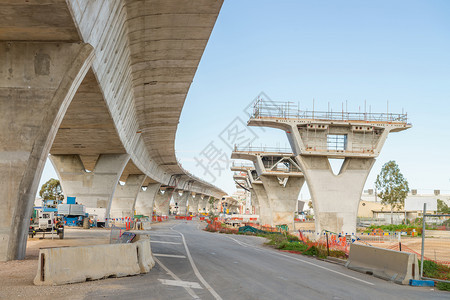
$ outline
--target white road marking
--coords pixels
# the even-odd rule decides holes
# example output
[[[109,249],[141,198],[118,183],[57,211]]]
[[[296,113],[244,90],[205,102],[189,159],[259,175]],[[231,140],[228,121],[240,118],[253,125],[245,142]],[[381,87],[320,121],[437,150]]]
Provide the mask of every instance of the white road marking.
[[[160,241],[150,240],[151,243],[155,243],[168,244],[176,244],[180,245],[182,243],[174,242]]]
[[[154,256],[160,257],[164,257],[179,258],[186,258],[186,256],[182,255],[177,255],[167,254],[153,253]]]
[[[191,265],[194,272],[197,277],[201,282],[208,290],[214,297],[217,300],[222,300],[222,299],[201,275],[193,260],[187,245],[186,242],[184,235],[181,232],[174,230],[172,226],[171,229],[181,235],[186,252]]]
[[[244,247],[248,247],[244,244],[246,243],[243,243],[231,237],[230,237],[226,236],[231,239],[240,245]]]
[[[151,237],[175,237],[179,238],[181,236],[177,235],[171,235],[155,234],[151,234]]]
[[[178,281],[180,281],[182,280],[171,271],[163,264],[156,258],[154,258],[154,260],[174,279]],[[190,287],[184,287],[189,294],[190,295],[195,299],[200,299]]]
[[[375,285],[375,284],[355,277],[342,273],[314,263],[298,258],[283,254],[282,253],[269,251],[265,249],[260,249],[252,245],[248,244],[244,242],[237,241],[236,239],[226,236],[224,236],[231,239],[241,245],[246,245],[244,246],[252,247],[257,250],[265,252],[272,254],[281,256],[295,260],[299,261],[303,263],[315,266],[315,267],[323,269],[328,271],[334,273],[350,278],[354,280],[362,282],[369,285]]]
[[[200,284],[196,282],[192,282],[177,280],[158,279],[162,284],[176,286],[187,287],[197,289],[203,289],[200,285]]]

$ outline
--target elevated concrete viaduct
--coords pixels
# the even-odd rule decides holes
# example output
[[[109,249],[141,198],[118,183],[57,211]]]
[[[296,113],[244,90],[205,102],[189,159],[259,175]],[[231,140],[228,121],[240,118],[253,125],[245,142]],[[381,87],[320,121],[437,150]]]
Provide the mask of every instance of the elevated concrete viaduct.
[[[249,160],[253,162],[257,174],[263,185],[267,197],[269,209],[260,210],[261,216],[261,220],[270,222],[265,224],[273,226],[287,224],[292,231],[294,227],[294,215],[299,194],[305,180],[303,174],[298,166],[292,153],[276,151],[266,151],[266,149],[239,149],[235,146],[235,150],[232,152],[231,159],[238,159]]]
[[[1,131],[0,136],[0,194],[3,206],[0,212],[0,261],[24,258],[29,218],[44,165],[49,153],[60,177],[65,196],[78,196],[81,203],[95,207],[103,207],[113,214],[128,214],[133,211],[134,200],[137,208],[150,212],[150,205],[141,201],[160,203],[156,185],[162,184],[221,199],[225,192],[197,178],[182,168],[175,157],[174,141],[181,111],[189,88],[223,1],[141,0],[94,1],[54,0],[50,1],[8,1],[0,6],[0,65],[1,69],[0,92]],[[144,175],[142,186],[152,186],[147,194],[137,188]],[[115,199],[119,179],[125,184]],[[165,204],[155,207],[165,213]],[[128,187],[132,195],[122,195]],[[176,177],[176,186],[172,181]]]
[[[397,132],[405,130],[412,126],[407,121],[407,114],[378,113],[320,112],[302,111],[291,103],[266,102],[259,100],[255,103],[253,114],[248,122],[248,126],[263,126],[281,129],[285,131],[295,156],[295,159],[306,178],[311,195],[315,214],[316,233],[326,230],[338,233],[351,234],[356,233],[356,219],[361,193],[368,175],[390,132]],[[334,174],[328,159],[340,159],[344,162],[338,174]]]

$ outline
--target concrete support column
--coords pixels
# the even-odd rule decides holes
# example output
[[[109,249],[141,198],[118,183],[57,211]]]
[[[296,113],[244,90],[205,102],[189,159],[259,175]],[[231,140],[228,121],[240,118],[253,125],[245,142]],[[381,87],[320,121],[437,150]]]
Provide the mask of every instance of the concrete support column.
[[[218,214],[220,209],[220,199],[215,198],[214,201],[213,206],[213,210],[214,214]]]
[[[202,212],[207,213],[209,213],[209,202],[210,196],[208,196],[204,195],[201,207]]]
[[[305,181],[304,177],[290,177],[283,179],[288,181],[281,183],[277,176],[260,176],[262,182],[267,195],[272,213],[272,219],[270,225],[273,226],[287,224],[290,230],[294,230],[294,217],[299,193]]]
[[[89,208],[106,208],[105,218],[109,219],[112,199],[120,177],[130,157],[128,154],[101,154],[98,158],[93,171],[87,172],[79,155],[51,155],[50,159],[59,177],[64,194],[66,198],[69,196],[76,197],[76,201],[80,204],[84,205]]]
[[[301,167],[306,178],[312,199],[315,217],[315,224],[316,232],[327,230],[334,232],[347,234],[356,233],[356,221],[359,202],[364,185],[368,175],[375,161],[375,158],[346,158],[338,175],[334,175],[327,157],[313,156],[297,156],[296,159]]]
[[[90,45],[82,43],[54,43],[0,42],[0,160],[0,198],[3,204],[0,210],[0,261],[4,261],[24,258],[30,217],[34,201],[45,162],[59,126],[74,95],[90,66],[93,58],[93,50]]]
[[[160,192],[156,194],[155,199],[155,210],[157,215],[162,216],[168,216],[169,214],[169,209],[170,201],[174,192],[174,188],[166,188],[164,192],[165,193]]]
[[[159,183],[152,183],[154,184],[149,184],[146,189],[146,190],[141,189],[138,194],[137,197],[135,206],[136,214],[141,215],[148,216],[151,220],[153,215],[154,203],[156,196],[159,192],[159,191],[161,184]]]
[[[263,184],[261,183],[253,183],[252,187],[258,200],[259,204],[259,221],[260,225],[271,225],[272,223],[272,212],[269,200]]]
[[[188,191],[181,191],[176,191],[173,193],[173,197],[176,204],[177,202],[178,210],[178,215],[186,215],[187,211],[187,205]]]
[[[207,196],[205,195],[202,196],[204,197],[200,199],[199,202],[198,208],[200,213],[204,213],[207,211],[205,211],[207,199],[206,200]]]
[[[254,212],[256,215],[260,215],[260,206],[258,198],[256,193],[253,188],[250,189],[251,197],[251,206],[254,207]]]
[[[119,184],[118,183],[111,203],[110,216],[112,218],[122,218],[129,217],[133,218],[134,216],[136,200],[139,193],[141,191],[142,185],[146,177],[145,175],[130,174],[127,179],[124,185]]]
[[[198,214],[198,210],[200,197],[200,194],[196,194],[194,197],[191,193],[190,196],[188,200],[189,212],[193,214]]]

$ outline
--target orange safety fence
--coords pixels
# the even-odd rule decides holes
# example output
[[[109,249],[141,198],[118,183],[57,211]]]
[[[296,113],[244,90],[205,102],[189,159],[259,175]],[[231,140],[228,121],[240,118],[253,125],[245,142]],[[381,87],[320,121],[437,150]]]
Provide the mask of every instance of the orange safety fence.
[[[331,250],[336,250],[345,252],[348,256],[349,252],[349,247],[351,243],[347,238],[348,237],[338,234],[332,233],[328,233],[328,248]],[[301,241],[310,246],[314,246],[318,247],[327,248],[327,235],[321,235],[319,239],[315,241],[312,241],[303,233],[311,231],[303,231],[299,230],[299,237]]]

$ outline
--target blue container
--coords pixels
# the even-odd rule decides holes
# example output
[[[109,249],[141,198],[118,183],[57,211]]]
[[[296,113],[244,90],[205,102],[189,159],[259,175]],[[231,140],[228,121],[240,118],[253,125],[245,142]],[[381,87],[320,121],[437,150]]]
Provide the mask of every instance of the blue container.
[[[414,286],[430,287],[434,287],[434,281],[432,280],[416,280],[410,279],[409,284],[409,285]]]
[[[76,197],[67,197],[67,204],[76,204]]]

